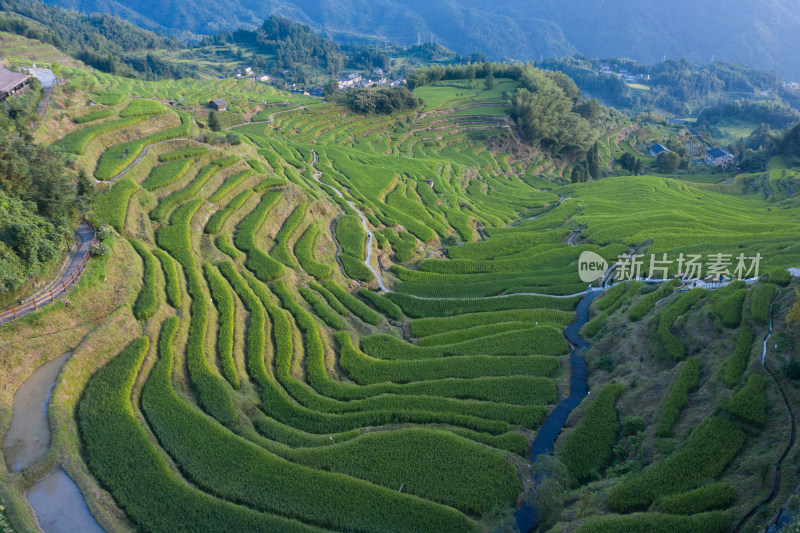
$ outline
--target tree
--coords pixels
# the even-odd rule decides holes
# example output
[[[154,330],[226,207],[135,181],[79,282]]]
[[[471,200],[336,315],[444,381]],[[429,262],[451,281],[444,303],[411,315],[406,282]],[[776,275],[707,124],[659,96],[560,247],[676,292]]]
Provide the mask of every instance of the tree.
[[[495,80],[493,72],[490,70],[487,74],[485,78],[484,85],[487,90],[493,89],[495,86]]]
[[[640,175],[643,169],[643,167],[642,160],[638,158],[635,158],[635,162],[633,171],[633,175]]]
[[[573,166],[571,177],[572,183],[579,183],[588,181],[589,175],[585,161],[583,161]]]
[[[680,156],[673,152],[663,152],[658,155],[656,162],[656,167],[661,173],[668,174],[673,173],[677,170],[680,163]]]
[[[626,152],[620,157],[619,161],[620,165],[623,169],[633,173],[637,159],[637,158],[628,152]]]
[[[587,158],[586,158],[588,170],[588,174],[594,179],[598,179],[601,174],[601,165],[602,161],[599,152],[599,147],[596,141],[587,154]]]
[[[211,111],[208,117],[207,123],[210,130],[218,133],[221,129],[221,125],[218,117],[216,111]]]
[[[331,78],[326,83],[323,89],[323,96],[328,100],[332,100],[338,95],[340,91],[338,83],[335,79]]]
[[[533,465],[534,483],[532,488],[526,497],[526,501],[532,504],[541,520],[540,530],[545,531],[554,525],[562,512],[565,498],[568,492],[568,473],[564,464],[554,457],[541,454]]]

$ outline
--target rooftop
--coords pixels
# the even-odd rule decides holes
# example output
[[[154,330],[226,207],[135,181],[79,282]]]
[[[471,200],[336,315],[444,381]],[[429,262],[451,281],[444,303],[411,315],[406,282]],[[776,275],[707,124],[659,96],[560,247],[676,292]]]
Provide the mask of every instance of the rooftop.
[[[26,81],[31,77],[30,75],[13,72],[6,69],[7,68],[0,67],[0,92],[9,92],[13,89]]]
[[[670,152],[670,150],[664,146],[660,144],[655,144],[651,146],[650,145],[649,150],[652,152],[657,155],[663,152]]]
[[[731,153],[723,149],[719,148],[714,148],[712,149],[707,151],[707,155],[713,158],[718,158],[732,155]]]

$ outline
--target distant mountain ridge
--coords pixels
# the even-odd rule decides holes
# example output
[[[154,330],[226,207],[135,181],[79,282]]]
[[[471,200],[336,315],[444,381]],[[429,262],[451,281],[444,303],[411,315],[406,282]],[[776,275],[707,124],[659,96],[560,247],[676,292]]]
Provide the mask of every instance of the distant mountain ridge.
[[[258,26],[269,15],[276,14],[307,24],[327,37],[346,41],[387,40],[405,46],[432,39],[460,53],[481,52],[491,59],[535,60],[578,54],[595,57],[626,57],[651,63],[666,58],[683,58],[697,62],[707,62],[714,58],[772,70],[789,79],[800,79],[800,0],[675,0],[671,2],[611,0],[501,0],[489,3],[477,0],[220,0],[211,3],[198,0],[165,0],[155,3],[149,0],[46,0],[56,5],[90,12],[101,11],[116,15],[152,30],[173,32],[176,37],[187,31],[197,34],[208,34],[241,26]]]

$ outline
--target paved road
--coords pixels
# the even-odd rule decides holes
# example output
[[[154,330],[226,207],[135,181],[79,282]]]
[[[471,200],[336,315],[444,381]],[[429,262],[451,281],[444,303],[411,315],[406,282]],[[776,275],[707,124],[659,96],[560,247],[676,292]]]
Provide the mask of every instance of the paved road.
[[[56,80],[56,76],[52,70],[43,68],[30,68],[26,69],[39,80],[44,88],[50,87],[54,84]]]
[[[94,231],[92,227],[82,222],[75,231],[75,239],[78,244],[77,249],[70,253],[70,260],[69,265],[62,275],[58,280],[54,280],[53,284],[57,285],[71,279],[72,274],[76,272],[76,277],[79,277],[81,273],[79,269],[85,254],[87,253],[94,237]],[[36,311],[37,309],[32,308],[18,313],[18,317],[26,315]],[[13,317],[4,319],[0,319],[0,325],[13,320]],[[40,308],[50,302],[48,301],[39,305]],[[57,295],[56,299],[60,298]]]

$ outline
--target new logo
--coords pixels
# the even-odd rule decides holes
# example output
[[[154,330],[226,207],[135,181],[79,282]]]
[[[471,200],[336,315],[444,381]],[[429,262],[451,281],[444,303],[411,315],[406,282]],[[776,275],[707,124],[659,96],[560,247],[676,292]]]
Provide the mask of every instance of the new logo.
[[[586,283],[590,283],[603,277],[608,268],[608,263],[604,258],[593,252],[589,251],[584,251],[579,258],[579,275],[581,280]]]

